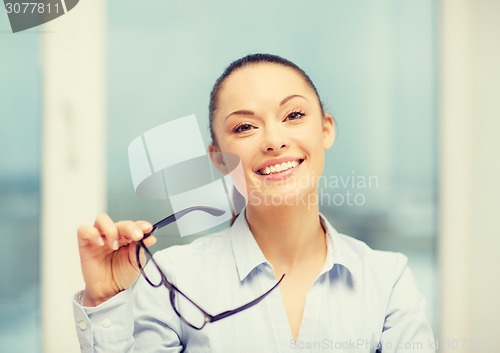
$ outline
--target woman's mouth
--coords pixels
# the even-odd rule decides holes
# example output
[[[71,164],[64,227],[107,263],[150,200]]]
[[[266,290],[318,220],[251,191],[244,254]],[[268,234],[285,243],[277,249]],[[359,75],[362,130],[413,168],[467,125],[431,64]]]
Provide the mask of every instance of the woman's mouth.
[[[298,159],[296,160],[292,160],[284,162],[268,165],[256,171],[256,174],[261,175],[269,175],[281,173],[294,168],[301,164],[304,160],[305,159]]]

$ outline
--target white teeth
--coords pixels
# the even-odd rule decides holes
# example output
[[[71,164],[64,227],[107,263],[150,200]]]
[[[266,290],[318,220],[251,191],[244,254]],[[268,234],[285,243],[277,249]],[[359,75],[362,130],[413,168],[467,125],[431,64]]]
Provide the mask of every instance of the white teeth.
[[[264,175],[268,175],[272,173],[276,173],[287,170],[288,169],[293,168],[299,165],[299,161],[287,161],[289,162],[284,162],[280,164],[272,165],[260,170],[260,174]]]

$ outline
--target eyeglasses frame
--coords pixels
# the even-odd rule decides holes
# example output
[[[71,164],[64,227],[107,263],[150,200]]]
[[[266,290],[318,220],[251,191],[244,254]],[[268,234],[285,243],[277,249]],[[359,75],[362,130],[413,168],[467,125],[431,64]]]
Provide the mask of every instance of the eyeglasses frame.
[[[145,245],[143,240],[152,235],[158,230],[174,222],[190,212],[196,211],[200,211],[208,213],[214,216],[221,216],[225,211],[217,208],[205,206],[193,206],[177,212],[161,220],[153,225],[153,229],[137,242],[136,255],[138,266],[144,279],[153,287],[157,288],[163,285],[169,290],[170,303],[176,314],[185,324],[197,330],[201,330],[207,323],[215,322],[243,311],[257,304],[261,301],[279,285],[285,276],[284,273],[276,284],[260,296],[249,302],[234,309],[225,311],[215,315],[210,314],[185,294],[181,290],[168,280],[167,276],[163,272],[150,251]],[[182,316],[175,303],[175,292],[177,292],[198,309],[204,315],[204,323],[200,326],[195,326]],[[161,281],[157,284],[152,283],[145,273],[141,264],[140,255],[141,248],[145,251],[154,265],[157,269],[161,276]]]

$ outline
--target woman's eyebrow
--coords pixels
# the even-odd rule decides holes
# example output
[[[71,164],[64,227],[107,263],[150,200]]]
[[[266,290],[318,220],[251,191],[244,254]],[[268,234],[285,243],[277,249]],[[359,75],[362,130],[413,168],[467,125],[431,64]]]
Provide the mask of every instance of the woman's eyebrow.
[[[232,115],[254,115],[254,113],[253,111],[245,110],[238,110],[236,111],[235,111],[226,116],[227,117],[223,120],[225,121]]]
[[[238,110],[236,111],[235,111],[226,116],[224,120],[225,121],[232,115],[247,115],[249,116],[254,115],[254,112],[249,110]],[[292,99],[295,98],[301,98],[307,101],[307,100],[304,96],[296,94],[285,97],[280,103],[279,106],[282,106]]]
[[[285,98],[280,102],[280,106],[284,105],[285,104],[289,101],[294,98],[301,98],[307,101],[307,100],[304,96],[296,94],[292,95],[291,95]]]

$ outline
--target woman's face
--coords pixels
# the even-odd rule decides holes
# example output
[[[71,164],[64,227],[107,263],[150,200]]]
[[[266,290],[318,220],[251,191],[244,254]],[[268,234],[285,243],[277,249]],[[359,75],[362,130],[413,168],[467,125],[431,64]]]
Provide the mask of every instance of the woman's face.
[[[244,67],[233,72],[224,82],[219,91],[217,103],[218,108],[214,115],[213,128],[217,143],[209,148],[209,152],[229,152],[237,155],[241,158],[245,179],[248,204],[291,205],[300,202],[309,202],[306,195],[317,194],[316,180],[322,174],[324,163],[324,151],[330,147],[334,140],[333,118],[328,114],[323,116],[319,101],[314,91],[300,74],[291,68],[276,64],[263,63]],[[222,168],[220,159],[212,158],[216,166]]]

